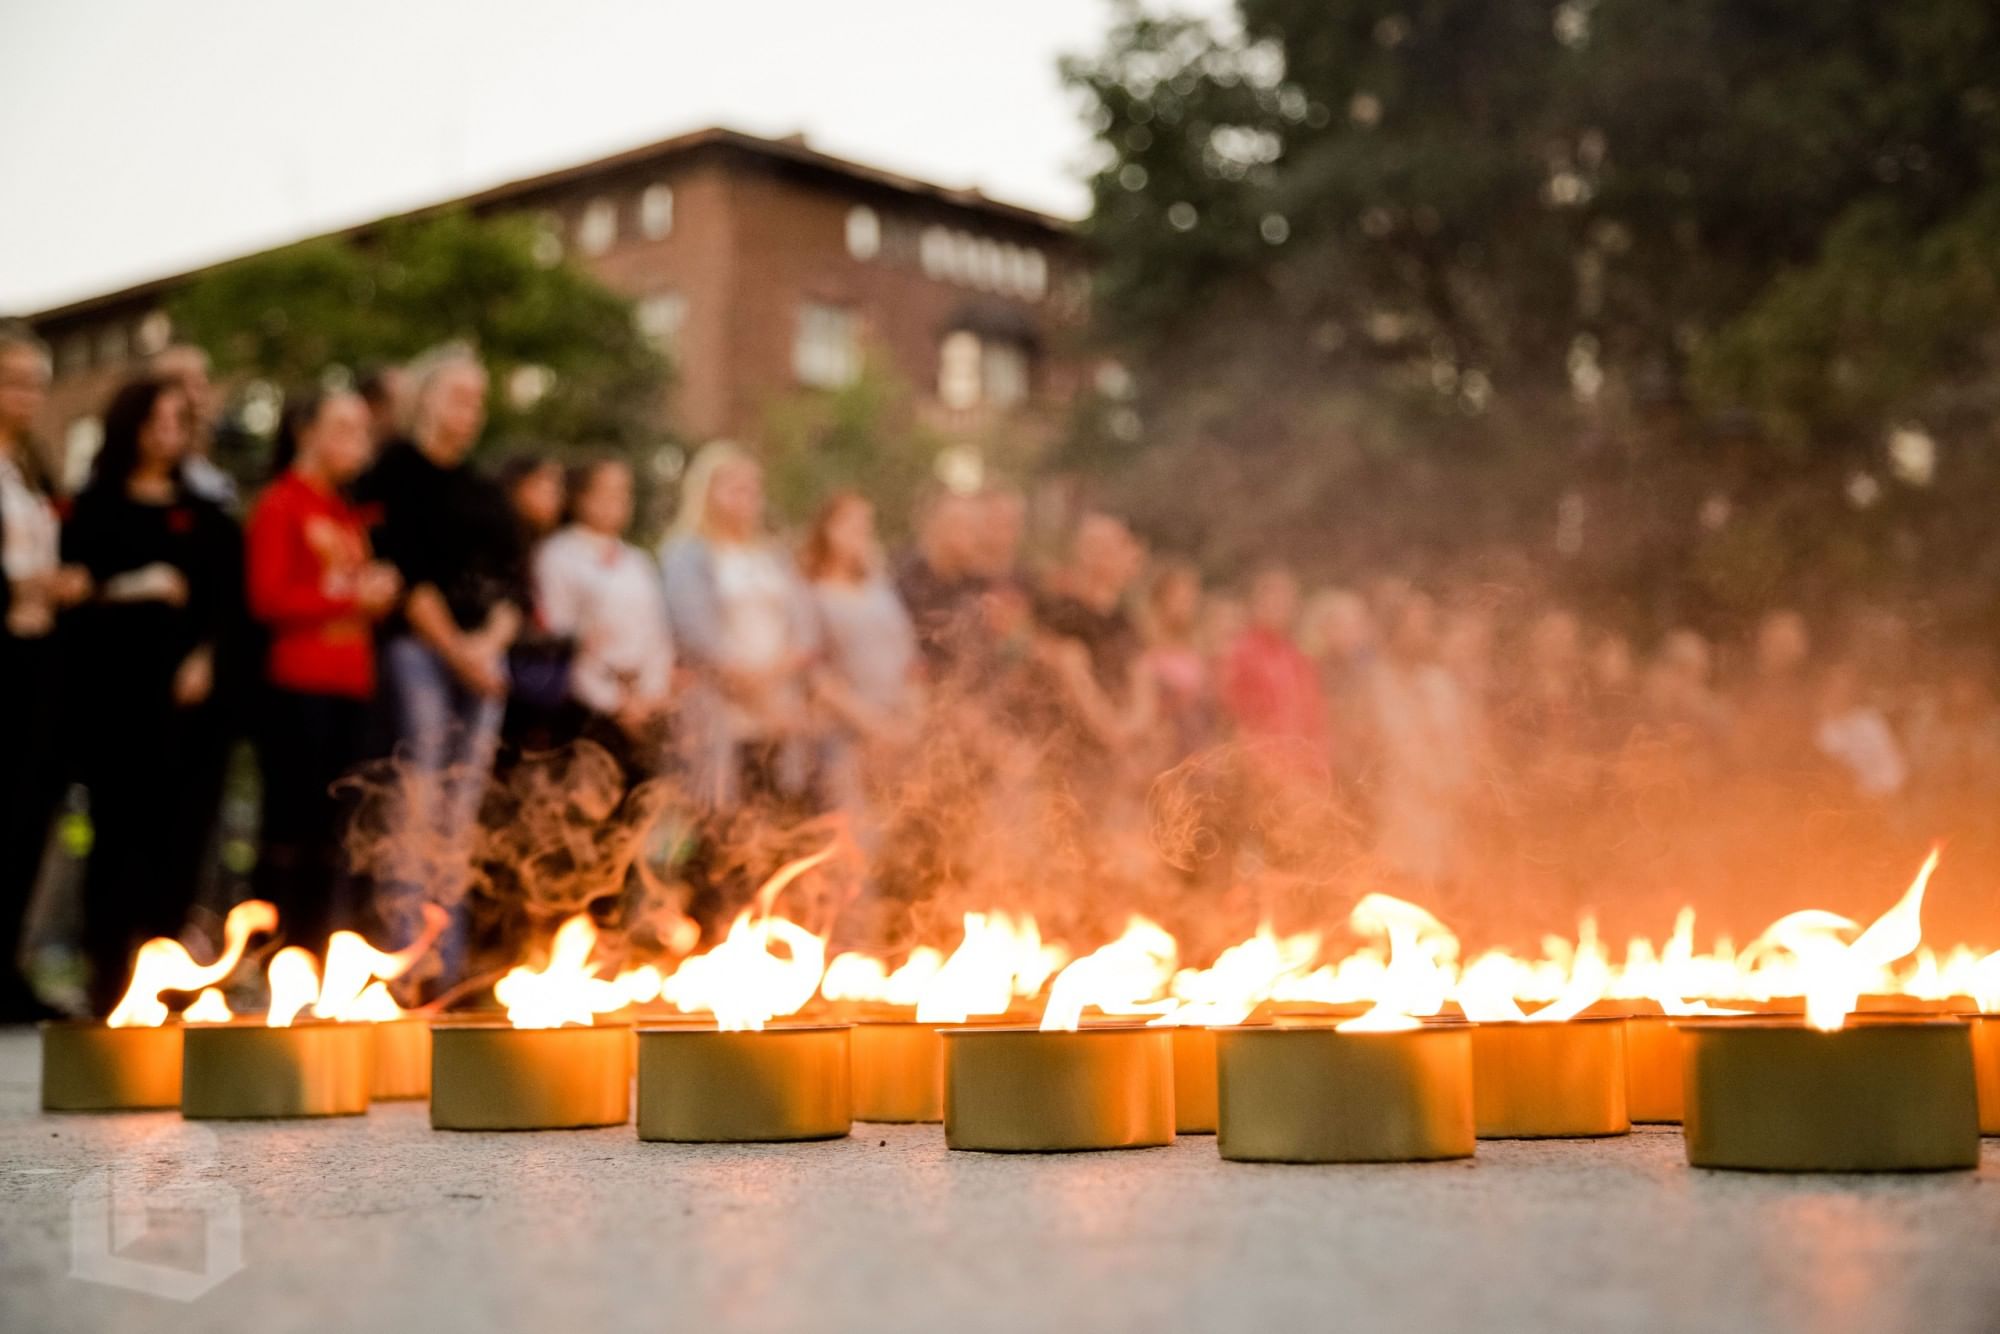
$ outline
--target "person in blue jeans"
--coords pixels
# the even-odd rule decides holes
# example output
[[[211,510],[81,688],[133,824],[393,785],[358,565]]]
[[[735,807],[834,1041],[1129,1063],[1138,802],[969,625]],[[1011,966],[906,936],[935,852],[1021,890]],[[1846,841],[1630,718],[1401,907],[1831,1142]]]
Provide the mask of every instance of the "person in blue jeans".
[[[427,354],[410,367],[412,413],[409,434],[390,442],[357,489],[357,501],[372,528],[375,552],[399,571],[407,595],[383,628],[380,691],[399,760],[413,781],[406,785],[405,834],[431,872],[427,882],[378,885],[378,902],[391,927],[413,927],[421,902],[434,900],[451,910],[453,923],[438,946],[446,983],[463,971],[469,933],[464,897],[470,881],[476,823],[491,771],[508,689],[506,655],[521,626],[526,573],[520,530],[500,488],[467,462],[485,422],[487,372],[469,349],[453,345]]]

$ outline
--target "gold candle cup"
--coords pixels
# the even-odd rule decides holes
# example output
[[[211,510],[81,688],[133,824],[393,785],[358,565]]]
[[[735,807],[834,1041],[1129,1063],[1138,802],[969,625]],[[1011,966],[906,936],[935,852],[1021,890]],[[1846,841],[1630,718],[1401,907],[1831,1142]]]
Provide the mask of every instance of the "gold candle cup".
[[[1010,1027],[943,1029],[946,1057],[945,1132],[951,1149],[1002,1152],[1059,1152],[1153,1147],[1171,1144],[1175,1134],[1173,1049],[1169,1029],[1141,1026],[1096,1026],[1065,1033]]]
[[[1471,1037],[1474,1072],[1475,1119],[1478,1138],[1556,1138],[1613,1136],[1629,1133],[1624,1018],[1605,1017],[1541,1023],[1527,1022],[1480,1023],[1474,1026]]]
[[[1680,1025],[1684,1020],[1657,1014],[1634,1014],[1627,1018],[1626,1039],[1627,1104],[1630,1120],[1636,1124],[1677,1124],[1682,1121],[1684,1108]]]
[[[367,1112],[373,1080],[373,1040],[369,1024],[306,1020],[284,1027],[268,1027],[253,1018],[224,1024],[187,1026],[183,1034],[182,1115],[190,1119],[282,1119],[356,1115]]]
[[[2000,1136],[2000,1014],[1976,1014],[1968,1016],[1973,1048],[1981,1133],[1987,1136]]]
[[[856,1121],[888,1123],[935,1123],[943,1121],[943,1042],[936,1025],[907,1021],[866,1020],[853,1023],[850,1033],[852,1113]]]
[[[431,1070],[431,1025],[423,1019],[406,1017],[371,1023],[374,1069],[370,1096],[377,1101],[425,1099],[429,1097]]]
[[[1250,1162],[1347,1163],[1424,1161],[1470,1157],[1476,1152],[1471,1028],[1462,1024],[1427,1024],[1413,1029],[1385,1032],[1342,1032],[1330,1027],[1237,1027],[1216,1031],[1219,1080],[1219,1152],[1224,1159]]]
[[[469,1131],[510,1131],[589,1128],[624,1124],[630,1117],[632,1040],[629,1029],[611,1025],[519,1030],[505,1024],[439,1023],[431,1028],[430,1120],[434,1129]]]
[[[1174,1088],[1175,1129],[1178,1134],[1216,1134],[1218,1129],[1218,1049],[1215,1029],[1205,1027],[1177,1026],[1171,1028]]]
[[[1969,1027],[1965,1022],[1931,1018],[1881,1022],[1850,1021],[1836,1032],[1819,1032],[1794,1021],[1762,1021],[1698,1026],[1684,1030],[1686,1109],[1684,1135],[1689,1163],[1698,1167],[1784,1172],[1867,1172],[1969,1169],[1979,1165],[1979,1114]]]
[[[177,1022],[151,1027],[111,1028],[98,1021],[59,1020],[41,1024],[41,1108],[53,1112],[111,1111],[174,1108],[181,1104],[183,1027]]]
[[[696,1143],[775,1142],[831,1139],[846,1136],[852,1127],[850,1029],[843,1025],[811,1025],[729,1033],[707,1026],[642,1029],[638,1034],[638,1135],[641,1140]]]

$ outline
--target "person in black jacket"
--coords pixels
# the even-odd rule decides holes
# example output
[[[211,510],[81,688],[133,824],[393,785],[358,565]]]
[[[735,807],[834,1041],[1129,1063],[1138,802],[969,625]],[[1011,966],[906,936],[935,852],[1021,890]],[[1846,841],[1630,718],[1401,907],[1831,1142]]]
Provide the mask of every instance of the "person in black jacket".
[[[357,487],[357,499],[378,556],[396,568],[406,592],[400,608],[382,625],[381,694],[397,755],[416,781],[407,788],[415,802],[403,815],[412,838],[427,838],[440,864],[453,865],[464,856],[469,884],[472,835],[492,769],[508,688],[507,654],[522,625],[525,577],[522,535],[502,491],[467,461],[484,425],[488,374],[468,349],[446,346],[410,366],[412,417],[410,436],[390,442]],[[464,965],[468,917],[460,910],[437,950],[447,981]],[[377,887],[404,900],[413,892],[459,909],[464,883]]]
[[[56,718],[62,678],[57,630],[59,614],[88,593],[88,577],[79,569],[59,563],[59,520],[31,433],[45,399],[51,371],[46,348],[22,327],[0,326],[0,681],[5,682],[9,702],[0,731],[0,1024],[51,1016],[52,1012],[36,998],[19,968],[23,922],[41,866],[49,824],[66,782]]]
[[[89,797],[93,838],[84,884],[84,950],[91,967],[90,994],[94,1011],[108,1011],[127,982],[132,952],[149,936],[178,934],[195,893],[201,856],[216,814],[213,789],[181,781],[182,758],[200,746],[214,689],[217,655],[231,642],[241,618],[242,576],[239,532],[219,507],[190,493],[181,476],[190,437],[188,405],[181,389],[161,379],[139,379],[118,390],[105,414],[103,444],[62,535],[63,558],[88,570],[93,595],[72,614],[65,672],[72,699],[68,725]]]

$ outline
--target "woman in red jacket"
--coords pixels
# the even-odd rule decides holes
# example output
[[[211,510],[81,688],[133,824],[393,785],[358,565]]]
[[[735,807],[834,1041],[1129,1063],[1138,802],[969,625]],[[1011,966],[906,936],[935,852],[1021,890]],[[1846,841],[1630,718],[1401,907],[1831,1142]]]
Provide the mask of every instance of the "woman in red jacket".
[[[340,806],[331,786],[359,760],[375,683],[374,623],[391,608],[400,590],[394,569],[371,558],[365,523],[342,493],[372,459],[367,405],[353,392],[317,393],[292,404],[285,415],[274,459],[279,473],[258,500],[247,528],[247,580],[250,611],[269,636],[258,747],[263,786],[262,840],[255,878],[257,893],[278,906],[287,938],[320,953],[329,932],[353,914],[336,908],[341,851]]]

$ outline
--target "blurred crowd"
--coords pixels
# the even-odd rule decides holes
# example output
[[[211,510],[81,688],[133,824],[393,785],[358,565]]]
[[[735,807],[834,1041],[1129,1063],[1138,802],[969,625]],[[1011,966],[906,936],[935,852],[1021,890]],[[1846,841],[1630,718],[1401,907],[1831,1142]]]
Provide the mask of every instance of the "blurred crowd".
[[[936,488],[910,517],[908,550],[885,553],[867,495],[835,493],[795,531],[773,521],[754,451],[713,442],[687,464],[666,538],[653,550],[633,544],[635,476],[617,456],[474,463],[490,385],[473,352],[453,346],[287,405],[264,483],[248,495],[210,459],[218,397],[199,349],[170,347],[112,397],[86,485],[64,497],[31,435],[50,378],[47,351],[24,331],[0,332],[0,603],[7,725],[0,821],[0,948],[8,1019],[41,1012],[19,971],[20,926],[64,792],[87,790],[91,842],[80,894],[91,1006],[114,1001],[140,939],[181,932],[210,859],[229,756],[247,738],[257,754],[260,813],[251,890],[279,905],[288,939],[312,949],[369,913],[344,854],[345,775],[382,756],[429,780],[401,818],[433,847],[468,849],[496,775],[528,756],[582,740],[603,748],[629,786],[664,778],[696,824],[681,872],[695,921],[711,931],[739,892],[722,848],[746,819],[776,823],[838,813],[868,856],[873,896],[907,904],[941,884],[1040,873],[1074,888],[1152,878],[1224,896],[1263,869],[1321,877],[1363,872],[1466,912],[1528,900],[1572,915],[1615,885],[1639,898],[1740,872],[1744,850],[1784,828],[1783,857],[1797,869],[1984,823],[2000,785],[2000,710],[1983,657],[1933,658],[1895,616],[1860,610],[1827,627],[1775,609],[1739,644],[1677,628],[1646,644],[1518,589],[1427,590],[1385,574],[1309,591],[1283,562],[1214,588],[1194,564],[1149,552],[1120,518],[1072,504],[1042,559],[1029,558],[1027,497],[1011,487]],[[463,911],[442,945],[446,979],[464,973],[476,931]]]

